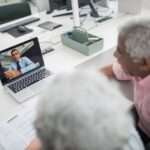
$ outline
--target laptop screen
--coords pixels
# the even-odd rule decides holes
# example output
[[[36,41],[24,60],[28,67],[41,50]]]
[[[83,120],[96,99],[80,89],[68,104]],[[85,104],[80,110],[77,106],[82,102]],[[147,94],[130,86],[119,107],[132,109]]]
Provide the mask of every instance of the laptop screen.
[[[0,51],[0,78],[2,82],[3,85],[7,84],[13,81],[14,80],[19,78],[32,71],[44,66],[44,62],[42,56],[41,51],[37,37],[33,39],[29,40],[11,47],[4,50]]]

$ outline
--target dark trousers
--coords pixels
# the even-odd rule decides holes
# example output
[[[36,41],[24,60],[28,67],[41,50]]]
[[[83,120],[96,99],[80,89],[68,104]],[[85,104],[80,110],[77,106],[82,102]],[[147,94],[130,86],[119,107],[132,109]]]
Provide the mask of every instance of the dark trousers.
[[[146,150],[150,150],[150,137],[147,136],[144,132],[145,131],[143,131],[139,128],[137,124],[138,124],[139,118],[138,114],[135,107],[132,107],[131,111],[134,117],[135,121],[136,128],[142,140]]]
[[[145,146],[146,145],[149,143],[150,143],[150,137],[149,137],[138,127],[137,126],[137,130]]]

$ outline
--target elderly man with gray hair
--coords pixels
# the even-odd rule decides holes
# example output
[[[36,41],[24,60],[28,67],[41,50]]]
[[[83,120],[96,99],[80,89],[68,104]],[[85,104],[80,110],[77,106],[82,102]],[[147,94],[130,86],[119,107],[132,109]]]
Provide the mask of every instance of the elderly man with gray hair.
[[[123,97],[117,92],[111,88],[109,81],[105,77],[95,73],[73,71],[73,72],[62,73],[57,75],[51,80],[46,89],[39,103],[37,117],[35,121],[35,126],[39,140],[34,141],[28,148],[28,150],[40,150],[38,149],[47,150],[144,150],[141,140],[134,126],[134,121],[131,114],[129,110],[131,103]]]
[[[121,29],[119,35],[118,41],[118,45],[114,55],[117,59],[117,61],[112,65],[110,65],[100,70],[109,77],[114,77],[119,80],[130,80],[133,82],[134,92],[134,99],[133,101],[135,106],[135,110],[137,113],[138,118],[137,116],[138,121],[137,124],[137,128],[143,140],[145,145],[150,142],[150,20],[139,18],[141,19],[135,20],[134,20],[125,24]]]

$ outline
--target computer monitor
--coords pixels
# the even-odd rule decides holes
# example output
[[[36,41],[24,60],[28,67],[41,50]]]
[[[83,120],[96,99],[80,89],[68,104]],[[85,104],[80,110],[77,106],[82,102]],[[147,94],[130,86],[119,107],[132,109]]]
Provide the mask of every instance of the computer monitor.
[[[20,26],[23,26],[36,21],[40,20],[39,17],[36,17],[32,16],[32,12],[30,6],[31,5],[27,2],[23,2],[25,1],[21,2],[18,2],[14,3],[16,2],[7,3],[2,5],[1,3],[0,8],[0,32],[9,32],[7,31],[15,28],[16,28]]]
[[[48,13],[52,13],[51,12],[56,9],[61,10],[62,9],[66,9],[66,0],[49,0],[49,7],[50,11],[49,9]]]
[[[99,5],[103,7],[108,7],[108,0],[93,0],[94,3],[96,3],[96,5]]]
[[[79,7],[82,7],[86,5],[89,5],[90,0],[79,0]],[[66,0],[66,7],[68,10],[72,9],[71,0]]]
[[[1,5],[0,6],[0,24],[3,24],[11,21],[17,19],[31,15],[31,10],[29,4],[30,3],[24,2],[18,2],[16,3],[8,3]]]
[[[59,9],[64,9],[71,10],[72,5],[71,4],[71,0],[49,0],[50,9],[50,13],[51,12],[56,9],[61,10]],[[79,0],[79,7],[81,7],[89,4],[89,0]]]
[[[91,3],[93,6],[98,4],[99,5],[106,7],[107,7],[107,2],[108,4],[107,0],[79,0],[79,7],[86,6],[84,5],[89,5]],[[71,0],[66,0],[67,9],[71,9]]]
[[[71,10],[72,8],[71,0],[49,0],[50,7],[50,11],[48,12],[51,12],[55,9],[62,9],[63,8],[64,9]],[[95,9],[94,2],[96,1],[90,0],[79,0],[79,7],[82,7],[86,5],[89,5],[91,10],[91,16],[94,17],[99,17],[97,10]]]

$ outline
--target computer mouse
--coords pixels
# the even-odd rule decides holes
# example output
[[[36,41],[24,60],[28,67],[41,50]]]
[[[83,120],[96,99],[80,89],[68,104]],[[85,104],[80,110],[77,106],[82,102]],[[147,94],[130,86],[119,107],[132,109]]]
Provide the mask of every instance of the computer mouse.
[[[17,29],[17,31],[21,33],[25,33],[27,31],[25,26],[18,26]]]

